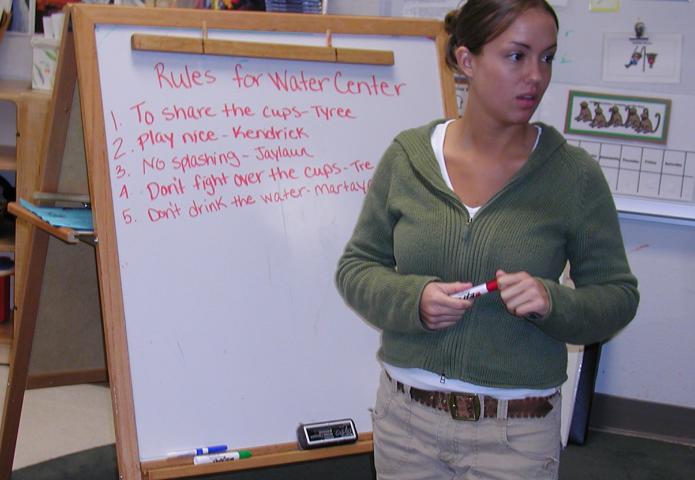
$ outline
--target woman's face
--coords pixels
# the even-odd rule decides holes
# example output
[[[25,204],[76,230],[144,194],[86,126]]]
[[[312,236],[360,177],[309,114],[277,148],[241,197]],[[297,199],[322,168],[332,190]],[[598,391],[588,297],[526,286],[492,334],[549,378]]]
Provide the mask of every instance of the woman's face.
[[[459,67],[469,80],[469,101],[474,100],[472,104],[476,110],[473,115],[485,115],[503,124],[515,124],[528,122],[541,100],[551,78],[552,62],[556,50],[557,38],[557,30],[554,20],[550,14],[542,9],[534,8],[522,12],[506,30],[491,41],[485,44],[478,55],[472,55],[465,46],[460,47],[455,51]]]

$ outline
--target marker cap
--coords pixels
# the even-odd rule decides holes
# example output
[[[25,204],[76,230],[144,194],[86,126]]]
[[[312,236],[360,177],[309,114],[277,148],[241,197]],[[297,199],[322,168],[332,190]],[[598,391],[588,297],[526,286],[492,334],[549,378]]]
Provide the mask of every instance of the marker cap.
[[[498,284],[496,279],[489,281],[485,284],[487,291],[490,292],[498,290]]]

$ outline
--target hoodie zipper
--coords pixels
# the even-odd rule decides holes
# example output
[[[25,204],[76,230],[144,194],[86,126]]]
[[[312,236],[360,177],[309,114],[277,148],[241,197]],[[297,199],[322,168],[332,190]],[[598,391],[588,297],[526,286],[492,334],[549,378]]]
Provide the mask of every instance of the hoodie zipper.
[[[479,217],[481,212],[484,210],[499,197],[502,195],[521,179],[529,175],[525,164],[518,173],[513,176],[511,180],[500,190],[493,195],[486,203],[482,205],[474,217]],[[452,199],[457,207],[465,212],[466,218],[465,228],[467,232],[472,225],[473,219],[468,211],[454,191],[448,188],[442,189],[440,185],[436,185],[429,179],[427,180],[438,190]],[[533,150],[529,156],[528,162],[534,154]],[[423,174],[424,179],[428,177]],[[435,163],[438,164],[435,158]],[[523,173],[520,176],[519,173]]]
[[[488,201],[484,203],[476,213],[475,218],[479,218],[481,213],[488,208],[488,206],[494,202],[522,178],[526,176],[526,174],[519,176],[515,176],[500,190],[493,195]],[[464,213],[466,217],[465,228],[467,232],[472,226],[474,219],[470,214],[470,213],[463,203],[458,197],[453,190],[444,192],[449,196],[456,200],[456,204]]]

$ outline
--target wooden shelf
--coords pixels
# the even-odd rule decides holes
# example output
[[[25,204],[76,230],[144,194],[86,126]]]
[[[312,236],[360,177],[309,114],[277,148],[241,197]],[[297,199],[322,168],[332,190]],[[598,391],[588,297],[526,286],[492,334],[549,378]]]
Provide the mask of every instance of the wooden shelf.
[[[19,109],[18,104],[22,95],[30,90],[31,85],[28,81],[8,80],[4,80],[0,79],[0,101],[9,101],[14,103],[17,110]],[[5,253],[11,253],[15,251],[15,229],[13,219],[0,218],[0,254]],[[0,145],[0,172],[5,171],[16,171],[17,167],[17,150],[15,145]],[[0,339],[7,335],[11,338],[12,331],[11,322],[7,322],[11,325],[4,327],[0,323]]]
[[[0,171],[16,171],[17,166],[16,155],[16,147],[8,145],[0,145]]]
[[[22,94],[26,92],[30,91],[30,83],[25,81],[11,80],[6,80],[0,79],[0,101],[9,101],[15,103],[16,108]],[[15,146],[9,145],[0,145],[0,171],[15,171],[17,163],[16,160],[16,150]]]
[[[32,89],[29,81],[8,80],[0,79],[0,101],[6,101],[13,102],[18,113],[21,96]],[[15,249],[15,226],[14,219],[0,217],[0,254],[14,253]],[[17,167],[16,151],[16,147],[11,145],[0,145],[0,171],[16,171]],[[0,324],[0,354],[6,354],[9,350],[9,346],[12,342],[13,336],[13,317],[8,320]]]
[[[21,95],[26,92],[31,91],[31,84],[29,81],[11,80],[0,79],[0,100],[5,100],[17,103]]]
[[[15,145],[0,145],[0,173],[16,172],[15,185],[17,189],[17,196],[26,195],[33,191],[33,184],[38,175],[38,161],[43,133],[40,127],[43,125],[51,98],[51,92],[40,90],[32,90],[30,80],[12,80],[0,79],[0,102],[12,103],[14,107],[16,141]],[[15,256],[15,278],[21,277],[23,242],[28,242],[28,229],[15,227],[15,217],[7,213],[0,216],[0,256]],[[8,321],[0,324],[0,363],[8,361],[10,347],[14,333],[14,314]]]
[[[76,244],[81,240],[89,244],[94,245],[94,232],[90,230],[76,230],[66,227],[55,227],[40,218],[35,214],[19,204],[15,202],[8,203],[8,211],[16,217],[25,221],[61,240],[67,243]]]

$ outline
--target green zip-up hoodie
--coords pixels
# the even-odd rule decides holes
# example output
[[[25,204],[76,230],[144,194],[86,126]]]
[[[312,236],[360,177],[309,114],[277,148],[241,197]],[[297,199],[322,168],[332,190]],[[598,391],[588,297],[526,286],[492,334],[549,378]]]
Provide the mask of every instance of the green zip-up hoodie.
[[[338,264],[336,283],[346,302],[370,323],[383,331],[379,358],[395,366],[420,368],[483,386],[515,388],[547,388],[560,385],[566,378],[566,343],[587,344],[607,339],[634,318],[639,299],[636,278],[630,273],[613,200],[600,166],[585,151],[569,145],[555,129],[544,124],[538,144],[526,163],[506,186],[482,207],[472,221],[458,197],[446,186],[431,146],[431,131],[439,121],[400,133],[384,154],[377,168],[353,234]],[[544,318],[518,318],[507,311],[497,291],[478,298],[457,324],[445,330],[429,331],[420,320],[419,303],[423,288],[431,281],[482,283],[494,277],[497,268],[509,272],[525,271],[542,281],[549,294],[551,310]],[[559,278],[568,259],[576,290],[558,284]]]

